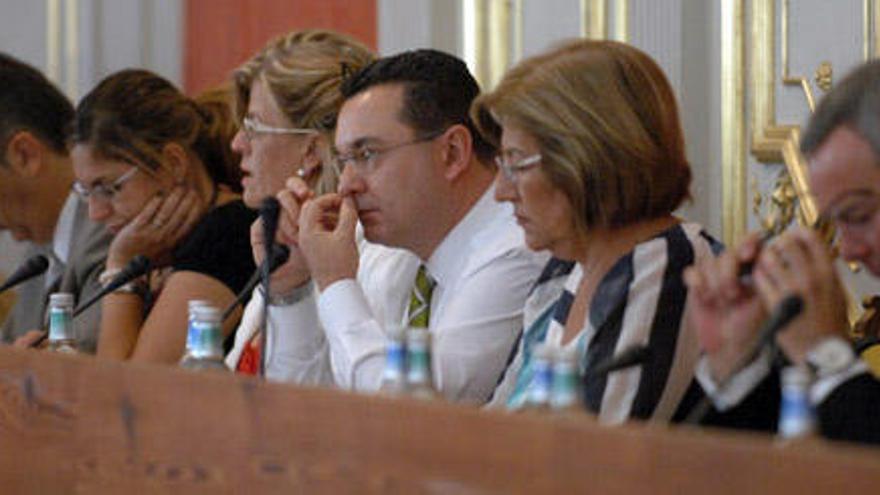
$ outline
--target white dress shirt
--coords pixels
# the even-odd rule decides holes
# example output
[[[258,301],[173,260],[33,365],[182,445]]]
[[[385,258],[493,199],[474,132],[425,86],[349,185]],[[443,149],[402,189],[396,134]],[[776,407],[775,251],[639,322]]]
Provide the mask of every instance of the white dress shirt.
[[[71,192],[68,196],[63,206],[54,230],[51,247],[51,251],[49,252],[50,264],[45,281],[45,286],[48,288],[60,280],[69,259],[72,241],[74,232],[73,232],[77,206],[79,199],[75,193]]]
[[[530,252],[525,246],[522,231],[515,223],[510,206],[493,201],[493,189],[489,189],[450,232],[425,264],[429,273],[437,282],[432,296],[429,329],[432,335],[432,359],[436,387],[450,400],[482,403],[488,398],[502,373],[521,328],[524,301],[548,258],[547,254]],[[314,378],[315,371],[305,373],[289,368],[297,365],[307,353],[326,346],[334,383],[341,388],[372,392],[379,388],[385,362],[384,353],[389,331],[404,324],[412,286],[421,261],[413,253],[363,242],[357,280],[349,279],[334,282],[319,295],[316,309],[314,299],[308,297],[290,306],[270,306],[270,335],[267,344],[267,376],[275,380]]]

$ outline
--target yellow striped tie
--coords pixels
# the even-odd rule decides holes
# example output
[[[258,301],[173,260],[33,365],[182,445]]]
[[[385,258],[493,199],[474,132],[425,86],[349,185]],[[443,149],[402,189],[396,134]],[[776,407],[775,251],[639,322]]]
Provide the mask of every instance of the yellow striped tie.
[[[421,265],[416,276],[409,306],[409,313],[408,319],[410,327],[421,328],[428,328],[430,316],[430,306],[431,296],[436,283],[427,272],[426,267]]]

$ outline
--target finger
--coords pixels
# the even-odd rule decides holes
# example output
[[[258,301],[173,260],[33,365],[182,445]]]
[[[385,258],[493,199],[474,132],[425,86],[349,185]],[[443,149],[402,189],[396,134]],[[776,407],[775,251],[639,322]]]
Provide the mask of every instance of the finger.
[[[815,268],[817,273],[824,278],[830,277],[837,272],[834,271],[833,260],[828,247],[818,235],[812,230],[799,227],[793,231],[792,235],[799,240],[803,250],[811,265]]]
[[[693,266],[686,269],[684,273],[684,280],[688,288],[688,292],[701,304],[708,304],[712,301],[711,293],[706,288],[706,281],[703,272],[697,266]]]
[[[198,210],[200,201],[195,191],[190,191],[182,195],[178,202],[176,209],[172,211],[163,226],[165,231],[169,235],[173,235],[181,230],[185,224],[189,212],[193,210]],[[159,215],[164,214],[160,211]]]
[[[176,212],[178,212],[182,202],[188,192],[182,187],[175,187],[168,196],[165,197],[152,220],[153,224],[159,229],[169,223]]]
[[[190,232],[201,219],[203,216],[202,208],[195,206],[188,209],[185,213],[183,222],[179,225],[175,231],[170,234],[172,241],[172,245],[176,244],[181,239]]]
[[[736,250],[737,261],[742,264],[754,262],[757,257],[762,245],[763,239],[763,235],[759,232],[752,232],[745,238],[740,243]]]
[[[299,222],[301,231],[308,231],[312,232],[321,231],[326,231],[323,221],[326,214],[335,212],[340,208],[341,202],[341,198],[338,194],[330,193],[314,199],[305,204],[301,213]]]
[[[754,287],[765,308],[775,308],[783,298],[787,296],[788,292],[781,287],[774,278],[771,278],[763,267],[759,265],[753,273]]]
[[[159,195],[156,195],[149,200],[141,211],[134,219],[131,223],[132,226],[138,229],[153,225],[151,223],[156,213],[161,206],[163,198]]]
[[[355,230],[358,218],[355,203],[353,198],[349,196],[341,199],[341,204],[339,210],[336,231],[339,232],[352,232]]]
[[[314,193],[303,178],[294,176],[288,179],[285,184],[285,189],[295,196],[301,203],[314,197]]]

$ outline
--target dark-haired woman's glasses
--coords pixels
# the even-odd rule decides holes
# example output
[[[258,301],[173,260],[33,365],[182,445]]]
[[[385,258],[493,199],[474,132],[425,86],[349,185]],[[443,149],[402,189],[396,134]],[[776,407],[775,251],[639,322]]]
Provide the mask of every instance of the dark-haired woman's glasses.
[[[138,167],[133,167],[110,184],[98,183],[90,187],[86,186],[79,181],[75,181],[72,186],[74,191],[82,200],[86,201],[93,196],[98,200],[107,201],[112,201],[116,195],[120,192],[125,183],[135,176],[139,169]]]

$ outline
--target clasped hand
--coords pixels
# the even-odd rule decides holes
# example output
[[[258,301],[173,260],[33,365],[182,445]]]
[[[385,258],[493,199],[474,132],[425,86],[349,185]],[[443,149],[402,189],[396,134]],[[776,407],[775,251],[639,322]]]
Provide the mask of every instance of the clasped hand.
[[[841,334],[847,327],[846,298],[826,246],[813,231],[796,226],[763,247],[757,234],[750,235],[736,247],[713,259],[706,260],[688,269],[684,276],[689,289],[689,319],[697,328],[701,345],[709,360],[710,368],[716,379],[722,380],[732,373],[756,342],[760,325],[770,312],[788,295],[797,294],[804,298],[803,312],[777,335],[777,343],[794,365],[803,363],[808,351],[820,341],[830,335]],[[753,264],[752,284],[744,283],[741,276],[741,265]]]
[[[153,266],[164,266],[170,263],[172,250],[192,229],[202,216],[206,208],[205,204],[194,190],[179,185],[166,195],[157,195],[150,199],[139,213],[120,230],[111,243],[108,254],[107,269],[123,268],[135,255],[141,254],[149,258]]]

